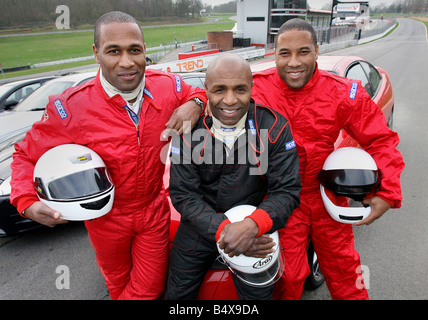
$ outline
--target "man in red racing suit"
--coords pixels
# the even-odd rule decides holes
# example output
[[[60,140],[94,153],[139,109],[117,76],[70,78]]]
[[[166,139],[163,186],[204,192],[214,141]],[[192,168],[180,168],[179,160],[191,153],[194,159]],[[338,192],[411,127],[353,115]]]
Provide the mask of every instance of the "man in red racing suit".
[[[161,150],[168,142],[161,139],[161,135],[174,110],[195,97],[206,99],[202,89],[192,87],[184,82],[180,76],[153,70],[143,70],[145,84],[141,88],[140,97],[141,105],[139,123],[135,125],[127,106],[128,104],[120,94],[108,95],[100,79],[101,73],[108,69],[103,63],[95,79],[75,88],[70,89],[59,95],[51,96],[42,120],[35,123],[22,142],[17,144],[12,165],[12,189],[11,200],[20,213],[39,201],[32,183],[34,167],[38,159],[48,150],[59,145],[71,143],[87,146],[99,154],[106,164],[115,187],[115,196],[112,210],[102,217],[85,222],[91,243],[95,250],[98,265],[108,287],[111,299],[156,299],[161,295],[164,289],[167,271],[170,211],[163,185],[164,164],[160,157]],[[144,65],[145,55],[137,52],[141,32],[134,23],[120,22],[111,25],[115,32],[122,29],[126,32],[117,38],[111,36],[107,38],[116,41],[121,51],[122,41],[129,32],[129,28],[135,28],[136,37],[130,37],[131,50],[125,49],[121,59],[133,67],[120,69],[122,73],[137,69],[131,60],[135,61],[137,54]],[[198,119],[201,109],[195,102],[187,102],[196,105],[186,111],[196,110]]]
[[[285,299],[301,299],[304,281],[309,272],[306,250],[307,238],[311,236],[320,265],[333,299],[368,299],[367,289],[357,285],[361,280],[361,273],[357,272],[360,265],[360,258],[354,247],[354,240],[352,225],[337,222],[330,217],[322,202],[318,175],[327,156],[333,151],[335,142],[342,127],[374,158],[381,173],[381,180],[379,188],[373,198],[364,200],[372,207],[372,214],[362,223],[370,223],[385,212],[389,207],[398,208],[401,204],[400,174],[404,167],[403,159],[396,147],[399,142],[398,135],[387,127],[384,115],[371,99],[359,82],[339,77],[317,68],[316,59],[318,51],[315,33],[311,32],[312,27],[301,19],[295,23],[291,21],[285,23],[278,34],[275,57],[277,67],[254,74],[253,96],[256,101],[267,104],[284,115],[289,121],[299,154],[302,188],[300,206],[294,211],[285,228],[280,230],[281,240],[286,265],[283,277],[276,285],[276,298]],[[375,200],[386,205],[386,209],[377,210]],[[379,215],[374,216],[375,210]]]

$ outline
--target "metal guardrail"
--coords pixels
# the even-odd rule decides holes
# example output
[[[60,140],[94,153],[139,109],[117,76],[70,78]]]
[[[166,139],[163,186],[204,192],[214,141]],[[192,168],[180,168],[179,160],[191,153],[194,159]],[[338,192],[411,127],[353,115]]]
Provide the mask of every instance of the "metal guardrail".
[[[371,20],[374,22],[371,22],[372,26],[371,28],[365,28],[361,29],[361,38],[366,38],[383,33],[388,30],[393,26],[396,24],[396,18],[390,18],[386,19],[381,19]]]
[[[315,28],[320,46],[319,50],[321,54],[331,51],[337,50],[363,43],[381,36],[396,25],[396,18],[386,19],[372,19],[369,24],[361,27],[351,26],[336,26],[320,28]]]

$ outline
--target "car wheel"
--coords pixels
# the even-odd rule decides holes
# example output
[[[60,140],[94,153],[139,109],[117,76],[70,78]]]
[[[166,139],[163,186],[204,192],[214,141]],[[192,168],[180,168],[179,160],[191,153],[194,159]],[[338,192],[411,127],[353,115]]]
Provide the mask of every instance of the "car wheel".
[[[316,253],[315,253],[313,245],[311,241],[310,240],[307,252],[309,266],[310,268],[310,274],[307,278],[305,282],[305,289],[310,290],[314,290],[318,288],[323,283],[325,279],[320,269],[320,268]]]

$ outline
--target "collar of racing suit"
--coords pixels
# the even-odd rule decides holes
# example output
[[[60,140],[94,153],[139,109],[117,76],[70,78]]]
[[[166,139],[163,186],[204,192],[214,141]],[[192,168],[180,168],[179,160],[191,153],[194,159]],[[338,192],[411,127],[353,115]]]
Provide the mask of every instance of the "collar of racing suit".
[[[128,102],[135,99],[139,100],[141,99],[143,90],[145,83],[145,74],[141,82],[134,90],[130,91],[123,91],[119,90],[111,84],[107,80],[104,76],[101,67],[100,70],[99,75],[101,84],[106,93],[111,97],[117,94],[118,94],[126,101],[128,105],[132,108],[133,105],[140,105],[136,102],[132,103]]]
[[[285,125],[278,122],[275,114],[270,107],[264,105],[260,105],[256,103],[253,99],[251,99],[249,108],[245,116],[240,120],[244,119],[245,130],[243,130],[244,134],[246,132],[250,135],[256,137],[255,141],[249,141],[250,146],[257,155],[265,151],[265,147],[260,135],[259,129],[257,124],[258,120],[257,115],[257,109],[266,109],[270,110],[276,119],[275,123],[269,129],[267,135],[268,140],[272,143],[276,143],[284,127],[289,124],[287,120]],[[213,117],[206,114],[202,121],[204,127],[208,130],[211,135],[217,139],[219,139],[210,129],[213,125]]]
[[[225,143],[229,151],[233,146],[237,138],[241,135],[245,133],[245,122],[247,118],[247,112],[245,115],[235,124],[231,126],[225,125],[213,116],[212,117],[212,125],[211,130],[215,137],[221,141]]]

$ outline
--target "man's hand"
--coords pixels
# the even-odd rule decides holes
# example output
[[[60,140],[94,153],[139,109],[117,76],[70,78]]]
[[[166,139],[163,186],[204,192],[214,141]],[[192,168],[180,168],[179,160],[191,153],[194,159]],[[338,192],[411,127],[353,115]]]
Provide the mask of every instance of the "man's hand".
[[[253,244],[255,240],[258,233],[258,226],[254,220],[250,218],[245,218],[244,220],[226,225],[220,235],[218,242],[220,248],[224,250],[225,253],[229,255],[229,257],[237,256],[247,251]]]
[[[194,100],[190,100],[182,105],[174,111],[167,123],[165,124],[166,128],[163,132],[163,138],[167,139],[166,138],[171,135],[172,131],[177,131],[179,135],[185,133],[189,133],[196,124],[200,116],[202,111],[200,106],[198,106]],[[190,121],[190,127],[188,124]]]
[[[41,224],[46,226],[53,227],[59,224],[67,223],[69,220],[64,220],[60,218],[60,213],[48,207],[47,205],[40,201],[38,201],[29,206],[25,211],[25,216],[32,220],[33,220]]]
[[[387,202],[381,198],[377,196],[373,196],[375,197],[363,200],[363,205],[369,205],[371,209],[371,212],[368,217],[367,217],[361,221],[357,222],[355,225],[357,226],[366,224],[367,225],[371,224],[373,222],[377,219],[381,217],[387,210],[391,208],[391,205]]]
[[[257,238],[255,240],[253,243],[245,253],[244,251],[244,255],[251,257],[262,258],[264,258],[268,256],[268,254],[272,253],[275,251],[273,248],[276,244],[272,238],[268,235],[264,234]]]

